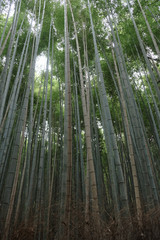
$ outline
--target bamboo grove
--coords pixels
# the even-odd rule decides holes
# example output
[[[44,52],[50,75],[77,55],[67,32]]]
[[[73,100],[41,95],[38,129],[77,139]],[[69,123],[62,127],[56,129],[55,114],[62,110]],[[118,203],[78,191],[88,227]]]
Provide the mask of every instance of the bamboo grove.
[[[134,216],[137,220],[140,229],[142,225],[142,215],[150,210],[159,208],[160,200],[160,76],[160,23],[159,12],[160,8],[159,1],[153,0],[134,0],[130,1],[110,0],[66,0],[62,1],[44,0],[0,0],[0,153],[0,236],[1,240],[10,239],[15,229],[22,224],[26,227],[33,229],[33,239],[73,239],[81,239],[77,228],[88,231],[88,227],[92,222],[100,235],[102,223],[115,219],[119,227],[124,219],[130,219]],[[44,69],[39,72],[37,68],[37,58],[43,54],[46,60]]]

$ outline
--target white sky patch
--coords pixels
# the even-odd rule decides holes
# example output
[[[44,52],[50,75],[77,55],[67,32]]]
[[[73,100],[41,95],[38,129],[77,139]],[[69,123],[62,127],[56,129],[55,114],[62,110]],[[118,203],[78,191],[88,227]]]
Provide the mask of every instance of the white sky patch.
[[[103,30],[106,31],[106,29],[109,33],[110,29],[110,26],[108,22],[108,19],[107,18],[103,18],[102,20],[103,26]],[[107,38],[108,40],[108,35]]]
[[[12,17],[14,14],[15,8],[15,4],[13,3],[12,2],[11,7],[9,17]]]
[[[147,46],[146,48],[147,52],[147,56],[148,56],[154,59],[158,59],[158,55],[155,54],[150,47]]]
[[[8,10],[9,12],[9,17],[12,17],[14,14],[15,10],[15,6],[14,1],[11,5],[11,8],[9,3],[8,1],[8,5],[7,3],[4,9],[3,9],[1,13],[6,16],[8,15]]]
[[[36,62],[35,71],[37,75],[39,75],[44,71],[46,70],[47,60],[47,58],[44,53],[42,53],[37,57]],[[51,66],[49,64],[49,70],[51,70]]]
[[[59,51],[63,51],[64,49],[64,38],[61,42],[57,43],[57,48]]]
[[[2,65],[5,66],[6,58],[4,55],[2,58]]]
[[[36,23],[34,19],[34,18],[31,13],[27,15],[28,20],[30,25],[32,25],[31,28],[32,32],[35,33],[36,33],[35,27]]]
[[[132,76],[131,78],[130,76],[131,82],[132,83],[134,84],[136,89],[140,89],[143,93],[144,89],[144,85],[143,80],[141,77],[145,77],[145,75],[143,71],[141,71],[141,75],[139,72],[134,72]],[[134,77],[134,81],[133,79]]]

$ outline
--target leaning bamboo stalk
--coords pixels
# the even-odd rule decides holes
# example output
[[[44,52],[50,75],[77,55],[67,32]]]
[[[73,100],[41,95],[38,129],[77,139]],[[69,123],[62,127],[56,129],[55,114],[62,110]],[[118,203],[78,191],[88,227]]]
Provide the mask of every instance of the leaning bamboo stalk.
[[[1,110],[2,99],[3,101],[2,95],[3,97],[3,92],[5,88],[7,74],[7,70],[9,66],[10,62],[11,55],[14,44],[14,43],[17,27],[20,12],[21,4],[21,0],[17,0],[19,1],[16,1],[15,8],[14,16],[12,26],[11,35],[9,43],[8,50],[7,52],[5,65],[3,70],[0,76],[0,81],[1,85],[0,92],[0,108]]]
[[[82,197],[84,203],[85,200],[85,190],[84,173],[84,161],[83,157],[82,140],[81,132],[80,119],[80,114],[79,107],[78,98],[77,83],[76,72],[75,61],[74,63],[74,70],[75,86],[75,97],[77,117],[77,129],[78,135],[77,139],[79,139],[79,144],[80,154],[80,158],[81,176],[82,182],[81,180],[82,193]]]
[[[68,24],[67,9],[67,0],[65,0],[64,3],[64,23],[65,51],[65,102],[64,123],[64,144],[63,155],[62,170],[62,174],[61,195],[61,205],[60,222],[65,222],[66,234],[66,239],[70,239],[70,229],[71,207],[71,197],[72,191],[71,193],[72,179],[72,108],[71,93],[71,89],[70,68],[70,63],[69,42]],[[59,234],[61,235],[58,237],[62,238],[64,233],[64,226],[60,223]]]
[[[155,90],[157,94],[157,96],[160,102],[160,91],[158,87],[157,82],[155,78],[155,76],[152,70],[151,65],[148,58],[147,57],[146,51],[145,50],[144,45],[139,32],[138,28],[133,15],[131,9],[129,1],[127,0],[127,3],[128,7],[132,22],[133,22],[134,27],[139,43],[140,47],[142,51],[143,55],[144,58],[149,72],[155,88]]]
[[[19,214],[20,205],[21,203],[21,199],[23,188],[25,174],[26,166],[27,159],[27,155],[25,155],[24,158],[23,170],[22,173],[20,185],[18,195],[18,200],[16,206],[15,216],[14,225],[17,226]]]
[[[6,168],[7,163],[5,159],[7,155],[7,150],[9,146],[10,140],[11,135],[14,122],[16,116],[16,112],[17,102],[20,90],[23,74],[24,69],[27,57],[29,44],[30,38],[30,31],[28,31],[28,32],[21,56],[19,64],[17,73],[14,84],[11,96],[9,101],[10,103],[9,111],[8,112],[6,121],[3,129],[1,128],[4,135],[5,136],[6,136],[4,140],[1,145],[0,156],[0,162],[1,166],[0,171],[0,175],[4,175],[3,174]],[[2,178],[1,181],[3,184]],[[3,173],[2,171],[3,169]]]
[[[90,123],[89,100],[89,93],[88,96],[85,96],[85,91],[83,81],[82,67],[81,60],[79,43],[78,38],[77,30],[71,5],[69,0],[69,4],[73,22],[75,35],[76,39],[76,44],[78,56],[78,61],[80,78],[81,90],[81,95],[83,112],[85,128],[86,140],[87,149],[88,161],[89,172],[91,180],[92,201],[93,211],[93,215],[96,216],[98,225],[99,225],[99,208],[98,203],[97,186],[96,182],[95,171],[94,167],[92,150],[91,141],[91,132],[90,127],[91,129]]]
[[[92,31],[94,46],[96,62],[96,69],[98,77],[98,88],[100,99],[100,103],[103,109],[102,113],[103,119],[102,124],[103,122],[103,126],[105,137],[106,146],[108,151],[108,158],[110,175],[112,190],[112,194],[114,201],[114,212],[117,219],[120,220],[120,206],[118,197],[119,198],[120,196],[121,207],[124,211],[126,215],[130,216],[129,210],[127,193],[126,184],[124,180],[124,177],[120,160],[117,143],[116,141],[114,129],[111,114],[107,96],[106,93],[103,74],[97,45],[96,37],[94,27],[91,10],[90,3],[90,1],[88,0],[88,5]],[[116,170],[117,172],[119,174],[116,174]],[[119,187],[119,192],[118,190]]]
[[[12,73],[14,65],[15,58],[17,50],[19,39],[22,28],[24,21],[25,17],[24,16],[22,23],[21,21],[20,29],[19,29],[16,41],[14,48],[14,49],[11,61],[9,70],[8,74],[6,78],[5,87],[3,94],[3,96],[0,109],[0,124],[3,118],[3,113],[5,108],[5,104],[7,96],[7,95],[9,88],[11,80]]]
[[[119,36],[115,23],[116,34],[117,32],[117,39],[116,37],[111,18],[111,15],[108,9],[108,6],[106,0],[105,0],[107,13],[108,13],[109,22],[113,37],[115,46],[115,51],[118,64],[120,72],[121,80],[123,84],[124,92],[126,92],[125,97],[127,105],[128,111],[128,117],[132,124],[132,128],[130,128],[131,134],[133,137],[132,139],[136,147],[134,149],[136,152],[137,156],[136,161],[137,159],[137,164],[141,164],[142,166],[142,170],[145,177],[141,182],[141,184],[146,187],[144,187],[145,195],[144,193],[145,199],[148,203],[153,200],[152,199],[151,188],[149,182],[149,173],[147,170],[147,165],[148,157],[147,152],[145,148],[145,139],[143,134],[142,123],[140,120],[140,113],[138,109],[137,103],[136,103],[130,83],[124,56]],[[141,43],[140,45],[142,50],[144,50],[144,57],[148,60],[146,56],[146,54],[141,40],[140,42]],[[140,41],[140,37],[138,30],[136,26],[135,21],[134,23],[135,29],[138,37]],[[153,75],[153,79],[152,80],[155,80]],[[148,70],[150,66],[149,64],[148,68]],[[112,16],[113,18],[114,20],[114,16]],[[152,82],[154,82],[156,85],[155,81]],[[154,183],[153,180],[152,183]],[[128,1],[127,2],[129,5]],[[117,40],[118,37],[118,42]]]
[[[55,149],[54,159],[54,163],[52,169],[51,179],[49,187],[49,193],[48,208],[47,222],[46,227],[47,225],[47,236],[49,232],[50,217],[51,211],[52,196],[52,192],[54,181],[55,173],[57,158],[57,148],[58,144],[56,144]],[[57,142],[58,140],[58,135],[57,137]]]
[[[2,46],[3,40],[6,30],[7,26],[10,13],[11,9],[11,6],[13,2],[13,0],[12,1],[11,3],[10,1],[10,6],[8,12],[5,24],[3,30],[3,32],[0,39],[0,49],[4,48]],[[12,27],[11,26],[7,35],[8,36],[9,33]],[[7,38],[8,40],[8,37],[6,37]]]
[[[121,101],[124,118],[124,123],[126,131],[127,142],[131,164],[132,173],[134,186],[135,200],[136,203],[137,217],[139,225],[140,227],[142,224],[142,212],[140,196],[139,186],[137,174],[136,165],[134,155],[133,146],[130,131],[129,126],[129,122],[128,120],[126,106],[124,97],[119,74],[117,65],[113,49],[112,47],[112,54],[115,68],[118,82],[118,84],[120,92]]]
[[[15,175],[13,183],[11,195],[9,205],[7,214],[5,222],[4,230],[4,234],[2,240],[4,240],[8,239],[8,237],[11,219],[14,203],[17,187],[19,175],[20,168],[21,162],[22,153],[24,142],[24,135],[26,122],[27,116],[27,112],[28,108],[26,108],[24,123],[23,124],[22,135],[19,148],[19,152],[17,160],[17,164],[16,168]]]
[[[3,52],[9,37],[12,29],[12,26],[11,26],[8,32],[4,42],[1,48],[0,49],[0,56],[1,56]]]
[[[4,124],[6,120],[7,116],[11,103],[11,101],[10,101],[7,106],[4,116],[2,120],[2,122],[0,126],[0,132],[1,132]]]
[[[137,0],[138,3],[144,18],[149,32],[153,43],[157,54],[160,61],[160,52],[159,48],[155,39],[152,31],[150,25],[148,21],[145,13],[139,0]]]

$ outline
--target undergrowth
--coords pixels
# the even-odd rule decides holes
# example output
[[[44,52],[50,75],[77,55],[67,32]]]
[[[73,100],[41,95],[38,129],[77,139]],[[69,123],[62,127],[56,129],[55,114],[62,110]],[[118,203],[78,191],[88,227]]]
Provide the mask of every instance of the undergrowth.
[[[90,217],[90,220],[86,223],[84,222],[84,218],[83,214],[72,209],[72,215],[70,227],[70,235],[69,240],[106,240],[160,240],[160,209],[155,209],[147,213],[143,214],[142,219],[141,225],[140,227],[136,218],[137,217],[122,218],[120,223],[110,217],[107,222],[101,220],[99,228],[97,226],[97,222],[95,218]],[[20,224],[14,228],[10,237],[10,240],[35,240],[41,239],[56,240],[63,239],[63,240],[67,239],[65,233],[65,224],[62,224],[64,233],[60,239],[57,234],[58,230],[58,218],[54,217],[53,220],[51,215],[51,224],[49,230],[48,236],[45,238],[45,223],[41,222],[38,226],[31,220],[26,228],[24,223]]]

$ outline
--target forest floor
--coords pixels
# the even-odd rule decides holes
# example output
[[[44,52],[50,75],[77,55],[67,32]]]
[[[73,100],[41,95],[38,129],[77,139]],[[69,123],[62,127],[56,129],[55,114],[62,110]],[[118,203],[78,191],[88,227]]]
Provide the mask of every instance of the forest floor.
[[[119,224],[115,220],[111,219],[107,223],[102,221],[100,224],[100,229],[99,231],[96,223],[95,225],[95,221],[90,222],[84,223],[81,216],[74,216],[74,220],[71,224],[70,229],[70,235],[69,240],[160,240],[160,209],[154,209],[148,213],[143,215],[141,224],[138,224],[137,218],[134,217],[130,218],[123,218]],[[56,229],[50,228],[49,233],[49,237],[45,238],[43,234],[38,234],[44,226],[42,228],[42,224],[37,230],[37,226],[33,227],[34,226],[30,221],[30,226],[27,227],[23,224],[19,224],[14,230],[12,235],[10,239],[13,240],[33,240],[37,239],[55,240],[53,239],[59,240],[59,239],[63,240],[67,239],[64,234],[62,238],[57,238]],[[75,219],[79,219],[76,223]]]

